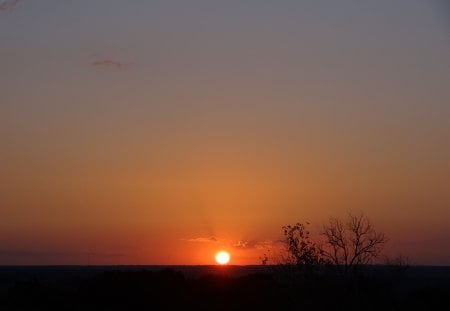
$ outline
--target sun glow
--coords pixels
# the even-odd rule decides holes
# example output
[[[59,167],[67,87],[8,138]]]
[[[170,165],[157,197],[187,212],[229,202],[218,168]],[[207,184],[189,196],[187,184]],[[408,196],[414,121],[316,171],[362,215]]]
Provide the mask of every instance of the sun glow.
[[[230,254],[228,252],[224,251],[219,251],[215,256],[216,262],[221,265],[225,265],[229,263],[230,259]]]

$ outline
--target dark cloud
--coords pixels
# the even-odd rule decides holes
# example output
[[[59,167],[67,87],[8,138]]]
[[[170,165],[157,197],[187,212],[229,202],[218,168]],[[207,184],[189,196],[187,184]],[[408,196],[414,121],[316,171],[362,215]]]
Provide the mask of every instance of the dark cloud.
[[[120,61],[109,58],[100,58],[95,60],[91,63],[93,67],[100,68],[109,69],[122,70],[128,68],[130,64],[125,62]]]
[[[2,1],[0,0],[0,12],[10,12],[13,10],[20,0],[4,0]]]

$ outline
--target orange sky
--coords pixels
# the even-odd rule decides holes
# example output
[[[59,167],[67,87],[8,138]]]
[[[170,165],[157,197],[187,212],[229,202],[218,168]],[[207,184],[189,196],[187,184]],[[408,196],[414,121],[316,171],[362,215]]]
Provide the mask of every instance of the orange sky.
[[[232,255],[232,264],[258,264],[264,251],[283,236],[281,226],[301,221],[311,221],[313,232],[318,232],[322,223],[332,216],[344,216],[349,210],[365,212],[379,230],[390,236],[387,254],[403,254],[420,264],[450,264],[450,191],[450,104],[450,44],[443,3],[404,0],[394,4],[386,0],[371,4],[344,1],[338,5],[310,2],[230,1],[213,3],[197,0],[189,5],[182,1],[138,3],[98,0],[87,9],[84,4],[23,0],[0,15],[0,239],[0,264],[213,264],[215,251],[226,248]]]

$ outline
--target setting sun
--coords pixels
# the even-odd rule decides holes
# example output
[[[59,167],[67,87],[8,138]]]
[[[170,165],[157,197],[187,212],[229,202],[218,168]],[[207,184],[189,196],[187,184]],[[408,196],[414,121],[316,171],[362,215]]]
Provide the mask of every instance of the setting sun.
[[[217,263],[221,265],[225,265],[229,263],[230,259],[230,254],[228,252],[224,251],[219,251],[221,252],[216,253],[215,258]]]

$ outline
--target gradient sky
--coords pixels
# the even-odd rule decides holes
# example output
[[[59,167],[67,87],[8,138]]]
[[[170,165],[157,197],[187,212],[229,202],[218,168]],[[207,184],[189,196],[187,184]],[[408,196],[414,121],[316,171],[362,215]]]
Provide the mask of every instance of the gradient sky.
[[[0,264],[212,264],[215,250],[229,249],[234,264],[260,263],[259,256],[282,235],[281,226],[307,220],[316,232],[330,216],[344,216],[349,210],[365,212],[379,230],[391,237],[386,253],[408,255],[414,263],[450,265],[450,6],[444,1],[400,0],[355,1],[231,0],[224,1],[198,0],[121,1],[117,0],[64,1],[60,0],[0,1]]]

